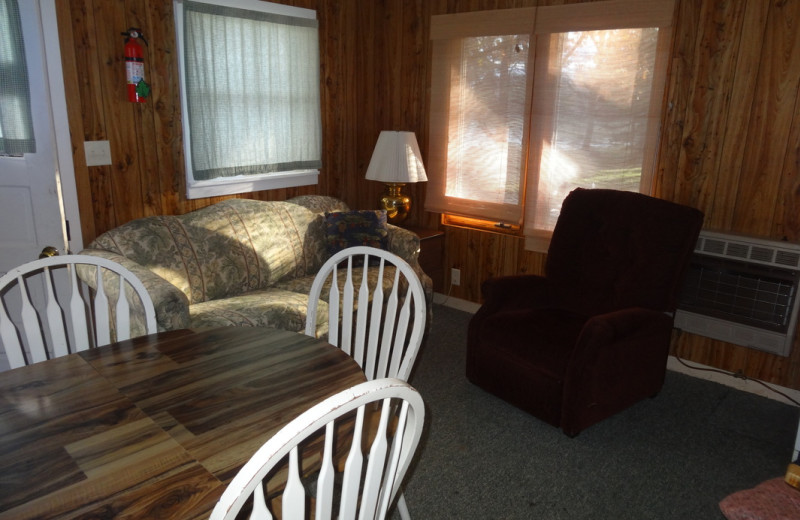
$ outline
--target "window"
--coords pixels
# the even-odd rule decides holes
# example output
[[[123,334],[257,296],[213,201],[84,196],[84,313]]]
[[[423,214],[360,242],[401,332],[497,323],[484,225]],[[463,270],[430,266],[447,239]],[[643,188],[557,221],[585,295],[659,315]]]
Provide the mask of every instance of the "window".
[[[33,127],[27,69],[19,8],[16,0],[0,0],[0,155],[19,156],[36,151]]]
[[[661,112],[673,3],[635,0],[616,0],[557,6],[432,16],[433,61],[431,127],[428,167],[429,179],[426,210],[498,223],[502,226],[522,227],[528,249],[545,251],[564,197],[577,186],[650,192]]]
[[[175,11],[181,74],[181,94],[188,197],[194,198],[269,189],[316,184],[321,161],[321,129],[318,26],[315,11],[253,0],[176,1]]]

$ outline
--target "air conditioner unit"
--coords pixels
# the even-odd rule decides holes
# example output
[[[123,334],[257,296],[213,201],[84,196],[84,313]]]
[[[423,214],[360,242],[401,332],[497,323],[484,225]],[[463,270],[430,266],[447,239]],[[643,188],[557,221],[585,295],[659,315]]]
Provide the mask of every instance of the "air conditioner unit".
[[[799,305],[798,290],[800,283],[800,244],[702,230],[697,242],[679,299],[675,320],[675,327],[699,335],[784,356],[790,353],[795,333]]]

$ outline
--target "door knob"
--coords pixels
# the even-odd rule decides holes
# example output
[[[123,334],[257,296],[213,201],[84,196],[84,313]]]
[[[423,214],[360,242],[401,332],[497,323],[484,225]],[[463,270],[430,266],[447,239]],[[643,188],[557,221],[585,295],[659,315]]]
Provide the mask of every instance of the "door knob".
[[[59,255],[59,253],[58,249],[52,246],[46,246],[42,251],[39,256],[40,259]]]

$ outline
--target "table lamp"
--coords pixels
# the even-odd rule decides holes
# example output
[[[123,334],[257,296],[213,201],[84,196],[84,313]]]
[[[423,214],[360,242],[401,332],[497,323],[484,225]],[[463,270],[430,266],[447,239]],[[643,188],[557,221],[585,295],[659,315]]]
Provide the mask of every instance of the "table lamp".
[[[382,131],[379,136],[366,173],[366,179],[380,181],[386,183],[386,191],[381,197],[379,203],[380,209],[386,210],[388,222],[396,225],[405,220],[408,215],[411,205],[411,198],[401,192],[404,184],[428,181],[416,138],[414,132],[402,131]]]

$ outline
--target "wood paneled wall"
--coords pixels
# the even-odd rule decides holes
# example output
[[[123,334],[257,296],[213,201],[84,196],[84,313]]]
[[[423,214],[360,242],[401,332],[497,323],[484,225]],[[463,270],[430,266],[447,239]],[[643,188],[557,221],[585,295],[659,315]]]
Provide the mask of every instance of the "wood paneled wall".
[[[706,227],[800,242],[800,97],[800,3],[777,0],[679,0],[666,96],[666,116],[661,136],[656,183],[658,196],[700,208],[706,214]],[[186,200],[172,2],[168,0],[58,0],[59,27],[83,233],[86,243],[102,232],[136,217],[157,214],[180,214],[215,202],[220,199]],[[467,11],[573,3],[568,0],[283,0],[281,3],[316,9],[320,23],[324,154],[319,186],[254,193],[246,196],[266,200],[281,200],[304,192],[336,195],[355,207],[373,207],[383,186],[363,178],[380,130],[415,130],[424,157],[427,152],[430,70],[430,15]],[[461,286],[452,288],[452,296],[480,303],[480,282],[487,277],[515,273],[541,273],[544,255],[523,251],[521,239],[486,232],[448,227],[445,266],[461,268]],[[800,341],[796,341],[791,357],[784,358],[688,334],[676,334],[672,352],[687,359],[800,390]],[[121,32],[131,26],[141,27],[147,39],[146,76],[154,91],[145,105],[126,102]],[[114,165],[86,168],[82,141],[110,140]],[[438,226],[438,216],[424,211],[425,184],[409,187],[415,202],[409,223],[430,227]]]

